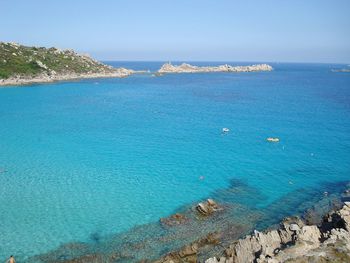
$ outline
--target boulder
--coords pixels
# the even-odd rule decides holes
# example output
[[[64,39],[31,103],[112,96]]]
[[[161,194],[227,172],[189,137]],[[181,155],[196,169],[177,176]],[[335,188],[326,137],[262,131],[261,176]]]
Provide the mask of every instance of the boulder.
[[[198,250],[198,246],[197,244],[194,244],[186,246],[181,250],[179,252],[179,256],[182,258],[197,254]]]
[[[211,199],[207,199],[207,201],[198,203],[196,207],[196,210],[202,215],[207,216],[211,214],[216,211],[220,210],[220,208],[217,203],[213,200]]]

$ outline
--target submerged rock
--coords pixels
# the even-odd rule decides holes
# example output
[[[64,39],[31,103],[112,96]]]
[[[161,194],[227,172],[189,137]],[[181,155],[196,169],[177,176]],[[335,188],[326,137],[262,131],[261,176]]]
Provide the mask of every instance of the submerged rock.
[[[179,213],[175,213],[177,214],[172,215],[169,217],[165,218],[161,218],[160,221],[163,225],[169,226],[173,226],[182,224],[188,222],[189,219],[184,215]]]
[[[183,247],[178,251],[175,251],[168,254],[159,260],[158,260],[153,263],[174,263],[191,262],[195,263],[198,262],[198,255],[200,251],[201,248],[208,246],[213,246],[218,244],[221,236],[219,233],[209,233],[208,235],[190,244]]]

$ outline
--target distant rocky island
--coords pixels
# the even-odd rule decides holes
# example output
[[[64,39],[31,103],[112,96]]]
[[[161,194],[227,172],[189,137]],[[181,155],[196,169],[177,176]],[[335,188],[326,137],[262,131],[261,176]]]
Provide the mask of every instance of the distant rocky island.
[[[267,64],[259,64],[247,66],[233,66],[225,64],[226,65],[212,66],[196,66],[185,63],[184,63],[180,65],[173,65],[169,62],[170,63],[166,63],[158,70],[158,74],[173,73],[197,73],[220,72],[246,72],[267,71],[271,71],[273,70],[272,66],[271,66]]]
[[[350,68],[345,68],[343,69],[333,69],[330,71],[334,72],[337,72],[350,73]]]
[[[16,43],[10,43],[0,42],[0,86],[11,85],[20,85],[25,84],[49,82],[61,80],[67,80],[87,78],[114,77],[127,77],[135,71],[123,68],[114,68],[97,61],[86,55],[79,54],[72,50],[62,50],[54,47],[50,48],[40,47],[31,47],[20,45]]]

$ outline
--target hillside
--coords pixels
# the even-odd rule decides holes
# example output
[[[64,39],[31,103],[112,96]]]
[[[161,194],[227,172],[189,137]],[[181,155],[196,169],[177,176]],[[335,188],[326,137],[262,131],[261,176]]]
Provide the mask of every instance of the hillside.
[[[24,84],[36,82],[47,82],[66,79],[102,77],[122,77],[130,75],[133,71],[122,68],[115,68],[101,63],[91,58],[87,55],[81,55],[72,50],[61,50],[54,47],[50,48],[40,47],[30,47],[21,45],[14,43],[10,43],[0,42],[0,85],[9,85]]]

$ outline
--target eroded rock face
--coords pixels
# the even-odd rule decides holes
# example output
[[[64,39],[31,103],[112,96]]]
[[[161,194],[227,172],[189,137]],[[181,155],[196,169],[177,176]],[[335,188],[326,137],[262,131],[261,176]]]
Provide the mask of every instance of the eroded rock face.
[[[305,225],[299,218],[288,218],[281,223],[280,229],[269,231],[265,233],[254,231],[254,234],[239,240],[230,245],[225,252],[227,257],[215,258],[211,258],[205,261],[207,263],[226,263],[230,262],[235,263],[248,263],[252,262],[263,263],[298,262],[350,262],[350,203],[346,201],[343,208],[326,216],[322,225],[319,227],[315,225]]]

